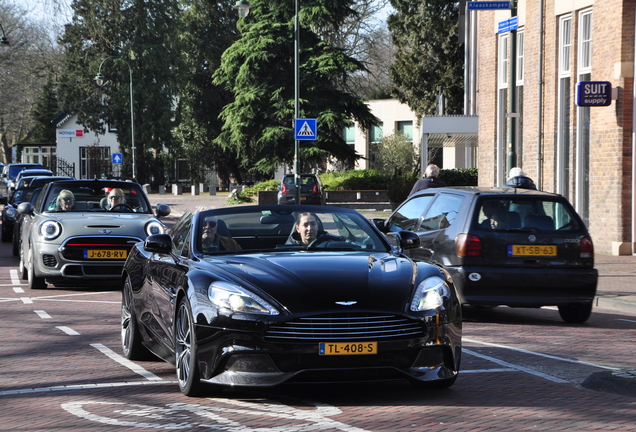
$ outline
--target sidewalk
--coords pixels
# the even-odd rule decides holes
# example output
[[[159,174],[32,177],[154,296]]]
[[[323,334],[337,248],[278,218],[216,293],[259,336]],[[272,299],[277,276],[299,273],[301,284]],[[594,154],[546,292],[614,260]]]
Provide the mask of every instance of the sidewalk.
[[[611,310],[626,313],[636,313],[636,256],[615,256],[596,254],[595,259],[595,266],[599,272],[599,279],[594,307]],[[229,192],[219,192],[215,195],[202,194],[194,196],[185,194],[176,196],[171,194],[160,195],[150,193],[149,198],[153,206],[159,203],[168,204],[172,209],[169,219],[175,220],[185,212],[194,210],[198,207],[208,207],[215,208],[228,206],[228,198]]]

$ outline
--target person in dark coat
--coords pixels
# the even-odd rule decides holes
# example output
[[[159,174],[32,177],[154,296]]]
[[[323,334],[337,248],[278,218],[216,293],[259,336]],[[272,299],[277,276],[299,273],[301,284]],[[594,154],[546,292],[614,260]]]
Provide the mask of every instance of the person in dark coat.
[[[448,186],[442,181],[438,179],[440,171],[438,166],[434,164],[429,164],[426,169],[425,174],[425,178],[418,180],[414,185],[409,195],[410,196],[416,192],[430,188],[435,188],[444,187]]]
[[[510,187],[521,188],[525,189],[538,190],[534,182],[521,168],[517,167],[513,167],[510,171],[507,182],[505,186]]]

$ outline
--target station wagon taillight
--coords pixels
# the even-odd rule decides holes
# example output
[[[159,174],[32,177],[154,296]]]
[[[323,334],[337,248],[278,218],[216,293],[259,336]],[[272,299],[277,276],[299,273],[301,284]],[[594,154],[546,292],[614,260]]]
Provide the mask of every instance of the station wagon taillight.
[[[287,185],[283,183],[282,186],[281,190],[282,194],[286,194],[287,192]]]
[[[580,258],[593,258],[594,253],[594,249],[591,237],[587,236],[581,238],[580,242],[579,249]]]
[[[481,239],[477,236],[470,234],[461,234],[456,237],[455,243],[457,255],[461,257],[477,257],[481,256],[482,252],[482,248]]]
[[[316,183],[314,183],[311,189],[311,193],[313,194],[317,194],[318,192],[318,188]]]

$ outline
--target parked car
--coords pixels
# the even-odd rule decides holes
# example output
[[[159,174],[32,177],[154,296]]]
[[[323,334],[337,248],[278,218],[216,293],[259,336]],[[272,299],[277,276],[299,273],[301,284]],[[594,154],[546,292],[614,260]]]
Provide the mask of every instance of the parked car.
[[[10,185],[8,191],[8,199],[10,199],[12,195],[17,188],[21,182],[24,183],[28,183],[22,181],[23,178],[39,176],[37,177],[51,177],[55,175],[52,171],[44,169],[25,169],[27,170],[20,171],[13,182]]]
[[[325,195],[322,183],[318,175],[312,174],[300,174],[300,204],[325,205]],[[278,204],[295,204],[295,193],[296,187],[295,182],[295,178],[293,174],[286,174],[283,178],[279,187],[279,191],[277,196]]]
[[[12,250],[13,256],[19,256],[21,224],[23,217],[17,210],[17,206],[26,199],[34,205],[44,185],[53,181],[64,180],[74,180],[74,177],[56,176],[29,177],[27,176],[22,178],[18,181],[16,191],[5,208],[10,217],[7,217],[7,224],[11,224],[12,228],[6,227],[7,231],[12,231],[11,239],[13,244]],[[5,220],[3,216],[3,230],[5,227]],[[26,188],[26,192],[19,191]]]
[[[231,207],[184,214],[167,234],[153,235],[132,247],[122,274],[122,349],[128,359],[143,359],[150,352],[175,366],[180,390],[189,397],[200,393],[202,380],[212,385],[211,392],[227,386],[272,386],[285,382],[349,382],[409,379],[415,386],[448,387],[455,382],[460,366],[461,340],[461,308],[451,280],[436,266],[411,260],[399,249],[417,246],[417,237],[411,233],[402,238],[400,248],[394,248],[366,217],[354,210],[336,207],[267,205]],[[312,211],[318,235],[308,247],[296,243],[295,215]],[[216,229],[219,248],[205,249],[203,237]]]
[[[563,320],[570,323],[584,323],[590,316],[597,286],[598,274],[594,266],[594,250],[592,240],[584,223],[566,198],[557,194],[513,188],[456,187],[428,189],[415,194],[402,203],[387,220],[373,220],[388,237],[398,236],[404,231],[416,232],[421,246],[404,251],[410,257],[435,264],[447,270],[457,287],[462,304],[472,305],[528,307],[557,306]]]
[[[16,163],[12,164],[8,164],[4,166],[0,175],[0,203],[6,204],[9,197],[9,189],[14,187],[14,182],[17,176],[21,171],[31,169],[45,169],[42,165],[33,163]]]
[[[21,229],[19,274],[22,279],[27,279],[30,289],[44,289],[47,283],[62,286],[84,286],[96,280],[102,283],[110,281],[115,283],[119,280],[124,262],[134,243],[144,240],[148,235],[166,232],[166,227],[157,219],[170,213],[169,205],[156,205],[156,214],[152,214],[152,208],[140,185],[136,183],[104,180],[68,180],[52,182],[46,185],[35,203],[25,202],[18,205],[18,212],[23,215],[22,225],[31,229]],[[115,191],[118,203],[109,210],[106,205],[110,191]]]
[[[34,191],[36,188],[29,188],[24,188],[18,189],[4,206],[2,210],[2,229],[1,238],[2,242],[7,242],[12,241],[13,237],[14,225],[19,214],[17,209],[17,205],[25,201],[29,201],[32,196]]]

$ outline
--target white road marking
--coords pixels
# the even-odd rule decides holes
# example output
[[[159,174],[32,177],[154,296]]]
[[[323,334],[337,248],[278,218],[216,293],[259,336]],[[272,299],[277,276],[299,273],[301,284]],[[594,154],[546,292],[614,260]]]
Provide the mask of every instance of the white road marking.
[[[25,292],[22,288],[18,287],[13,287],[13,291],[16,293],[17,293],[21,294]]]
[[[19,277],[18,278],[18,273],[16,269],[10,269],[10,277],[13,285],[22,285],[22,283]]]
[[[25,304],[32,304],[33,302],[31,298],[27,297],[21,297],[20,300]]]
[[[469,342],[489,346],[520,352],[525,354],[529,354],[552,359],[555,360],[577,364],[582,365],[595,367],[603,369],[612,370],[619,370],[620,368],[606,366],[585,362],[550,355],[527,350],[507,346],[499,344],[490,343],[466,338],[462,338],[462,342]]]
[[[40,318],[47,319],[51,319],[51,317],[49,314],[42,310],[34,310],[34,311]]]
[[[76,336],[74,335],[79,335],[81,334],[72,329],[66,326],[56,326],[56,327],[64,332],[69,335]]]
[[[166,380],[162,381],[140,381],[124,382],[106,383],[84,384],[61,386],[43,387],[0,391],[0,396],[7,396],[21,394],[41,393],[45,392],[64,391],[89,390],[96,390],[108,388],[145,385],[158,384],[175,384],[179,382],[175,380]]]
[[[104,354],[113,360],[132,370],[134,372],[138,374],[151,381],[163,380],[161,378],[144,369],[144,368],[125,358],[121,356],[102,344],[91,344],[91,346],[97,349]]]
[[[211,406],[206,406],[199,404],[173,403],[163,406],[154,406],[121,402],[99,401],[81,401],[62,403],[61,407],[70,413],[84,419],[115,426],[141,427],[151,429],[166,429],[170,430],[200,428],[227,431],[256,432],[305,432],[336,429],[347,432],[366,432],[365,430],[328,418],[343,414],[339,408],[324,403],[304,402],[315,407],[315,409],[300,409],[285,405],[277,401],[260,400],[256,403],[239,400],[216,398],[210,398]],[[248,422],[251,415],[269,423],[266,427],[252,428],[241,423],[245,418]],[[100,414],[92,413],[95,408]],[[110,417],[103,414],[110,413]]]
[[[509,368],[492,368],[494,369],[490,369],[468,370],[460,370],[460,375],[466,374],[479,373],[486,373],[507,372],[515,372],[519,371],[517,369]]]
[[[632,323],[636,323],[636,320],[632,320],[626,319],[617,318],[617,320],[622,321],[630,322]]]
[[[537,376],[556,383],[569,383],[569,381],[564,380],[524,367],[520,366],[489,356],[483,355],[468,349],[462,347],[462,352],[493,362],[505,367],[528,373],[529,374]]]

